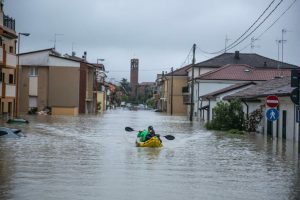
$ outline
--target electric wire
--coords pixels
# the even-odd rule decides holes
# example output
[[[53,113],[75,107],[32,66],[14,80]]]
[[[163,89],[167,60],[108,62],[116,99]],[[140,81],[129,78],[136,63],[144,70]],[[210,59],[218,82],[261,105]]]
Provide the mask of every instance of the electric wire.
[[[273,0],[269,5],[258,18],[244,33],[232,43],[229,45],[228,46],[229,49],[230,47],[231,46],[241,39],[252,27],[256,24],[267,11],[272,5],[275,1],[276,0]],[[227,51],[227,48],[226,49]]]
[[[273,0],[269,5],[256,21],[248,29],[245,33],[232,43],[229,46],[226,50],[230,50],[232,49],[241,43],[245,40],[255,31],[268,19],[279,6],[283,1],[284,0],[281,0],[269,14],[256,26],[254,30],[253,30],[240,41],[236,44],[233,43],[235,43],[247,33],[256,23],[265,13],[270,7],[274,2]],[[224,52],[225,48],[215,52],[211,52],[205,51],[202,49],[201,50],[198,46],[198,49],[204,53],[209,54],[219,54],[223,52]]]
[[[276,20],[265,30],[255,39],[258,39],[264,35],[271,27],[273,27],[274,24],[277,23],[277,22],[290,8],[295,4],[297,0],[294,0],[289,6]],[[250,42],[249,44],[242,48],[240,51],[242,51],[249,47],[251,44]]]

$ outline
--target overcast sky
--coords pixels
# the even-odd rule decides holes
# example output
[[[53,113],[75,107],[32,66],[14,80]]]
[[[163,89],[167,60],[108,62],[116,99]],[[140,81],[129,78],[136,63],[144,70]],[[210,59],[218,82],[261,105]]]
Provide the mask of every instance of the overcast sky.
[[[16,32],[30,32],[30,36],[21,38],[21,52],[34,51],[53,47],[56,33],[56,50],[63,54],[75,51],[77,56],[82,56],[84,51],[87,51],[87,58],[89,62],[95,62],[99,59],[105,59],[104,63],[109,77],[118,80],[122,78],[130,79],[130,59],[139,58],[139,82],[155,81],[157,74],[163,71],[170,71],[171,67],[179,68],[186,64],[191,63],[191,55],[188,57],[193,44],[197,44],[196,57],[196,62],[203,61],[220,54],[207,54],[202,51],[217,52],[224,49],[226,34],[229,40],[227,46],[244,34],[266,9],[271,3],[271,6],[260,19],[244,36],[250,34],[258,25],[262,23],[252,34],[237,46],[227,52],[233,52],[240,49],[244,53],[256,53],[274,59],[278,59],[278,47],[276,40],[282,40],[282,28],[287,30],[284,34],[284,61],[293,64],[300,66],[300,2],[293,0],[285,0],[275,9],[281,0],[267,0],[177,0],[4,0],[4,13],[16,19]],[[250,44],[252,36],[259,39],[254,42],[253,49]],[[269,28],[281,15],[283,16],[270,28]],[[263,22],[262,21],[274,10],[272,14]],[[292,7],[282,15],[291,4]],[[281,58],[281,45],[280,47],[280,60]]]

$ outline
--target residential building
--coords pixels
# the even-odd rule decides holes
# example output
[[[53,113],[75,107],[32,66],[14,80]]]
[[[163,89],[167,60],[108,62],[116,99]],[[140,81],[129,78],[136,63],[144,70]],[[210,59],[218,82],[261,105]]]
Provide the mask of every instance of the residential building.
[[[187,108],[186,104],[184,97],[186,97],[182,95],[182,92],[187,92],[188,94],[188,91],[183,91],[183,89],[186,85],[188,80],[188,76],[186,69],[190,67],[188,66],[182,68],[174,70],[174,71],[169,73],[163,74],[162,75],[159,80],[159,84],[161,89],[160,94],[160,100],[159,104],[162,108],[160,110],[167,113],[167,114],[176,115],[187,115]]]
[[[224,97],[224,100],[229,100],[233,98],[237,98],[241,99],[244,103],[244,107],[248,107],[249,113],[253,112],[254,110],[258,109],[262,110],[263,116],[261,124],[262,128],[261,132],[265,134],[273,136],[275,138],[279,138],[286,139],[294,141],[299,141],[299,123],[296,122],[296,106],[292,101],[290,97],[291,92],[295,89],[291,87],[291,77],[285,77],[281,78],[277,78],[254,85],[246,90],[240,91],[236,93]],[[279,104],[277,108],[279,112],[279,119],[276,121],[271,121],[267,120],[266,116],[266,112],[269,108],[266,104],[266,98],[270,95],[274,95],[278,96]]]
[[[198,111],[198,118],[202,121],[207,122],[213,119],[213,110],[215,106],[216,106],[218,102],[223,101],[223,98],[229,95],[237,92],[243,90],[245,90],[254,85],[258,84],[255,82],[249,81],[251,82],[243,82],[234,84],[219,90],[206,94],[207,95],[200,96],[200,101],[198,101],[199,105],[197,105]],[[244,112],[244,113],[248,113],[248,106]]]
[[[199,76],[195,78],[195,89],[196,87],[195,95],[198,97],[196,106],[197,110],[194,110],[197,114],[198,119],[208,121],[212,119],[213,109],[217,102],[222,100],[222,95],[227,94],[223,92],[230,90],[232,92],[239,90],[246,89],[247,84],[244,83],[254,82],[258,83],[259,82],[273,79],[277,77],[285,77],[291,75],[291,69],[282,69],[280,70],[272,68],[256,68],[241,64],[229,64],[222,67],[206,73]],[[219,99],[214,99],[216,94],[222,94]],[[207,111],[207,115],[203,113]],[[207,119],[206,116],[210,116]]]
[[[106,111],[107,97],[107,88],[105,80],[107,77],[104,65],[102,64],[101,64],[98,63],[93,65],[96,67],[96,73],[95,86],[96,96],[97,108],[96,112],[104,113],[102,112]]]
[[[20,54],[21,73],[20,86],[20,100],[20,113],[26,113],[31,109],[43,110],[45,108],[51,108],[51,110],[53,115],[73,115],[89,113],[94,113],[96,109],[96,101],[94,93],[94,88],[96,76],[96,68],[93,64],[86,62],[86,52],[82,58],[67,55],[62,56],[53,49],[47,49],[43,50],[30,52]]]
[[[234,66],[243,65],[248,66],[252,69],[270,69],[274,70],[273,77],[278,76],[282,76],[282,71],[286,70],[290,71],[292,69],[298,68],[298,66],[280,62],[257,54],[241,53],[238,50],[234,53],[224,53],[220,55],[205,61],[198,63],[193,66],[192,65],[187,69],[188,75],[188,81],[187,86],[190,92],[192,85],[194,85],[193,96],[191,100],[191,92],[182,94],[188,96],[185,98],[190,100],[186,102],[190,102],[194,104],[193,115],[191,115],[195,117],[199,117],[199,107],[195,106],[202,104],[198,101],[201,101],[200,97],[204,95],[226,87],[230,86],[230,84],[219,84],[220,80],[211,79],[210,82],[215,82],[216,84],[212,86],[207,86],[206,83],[201,84],[201,82],[206,82],[204,81],[196,82],[198,78],[205,74],[217,69],[223,67],[227,65],[236,65]],[[238,79],[239,74],[228,74],[231,76],[235,76],[235,80],[239,80]],[[191,110],[188,104],[188,113],[190,114]],[[194,71],[194,77],[192,77],[192,71]],[[191,84],[193,79],[194,84],[192,84]],[[235,82],[230,83],[235,85]],[[244,81],[251,81],[251,79]],[[264,80],[269,80],[268,78]]]
[[[155,88],[155,82],[141,82],[143,83],[139,83],[138,86],[137,90],[137,94],[138,98],[140,96],[144,97],[145,95],[149,95],[153,96],[153,95]]]
[[[0,95],[1,93],[0,102],[0,114],[3,115],[3,114],[11,116],[16,113],[16,80],[16,76],[17,58],[16,53],[17,35],[15,29],[15,20],[12,18],[4,14],[3,7],[3,0],[0,0],[0,4],[1,8],[0,13],[0,69],[1,73],[0,80]]]

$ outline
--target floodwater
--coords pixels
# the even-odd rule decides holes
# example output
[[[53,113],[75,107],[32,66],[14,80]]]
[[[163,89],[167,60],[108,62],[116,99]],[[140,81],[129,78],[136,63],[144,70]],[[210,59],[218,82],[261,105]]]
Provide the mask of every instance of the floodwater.
[[[31,123],[20,125],[9,125],[20,128],[28,137],[16,139],[0,139],[0,200],[38,200],[132,200],[136,199],[151,200],[155,199],[168,200],[197,200],[201,199],[210,200],[228,199],[251,200],[293,200],[300,199],[300,178],[298,158],[294,145],[281,141],[273,140],[262,135],[246,135],[240,136],[208,131],[202,128],[198,122],[190,123],[186,117],[165,116],[151,111],[131,111],[118,109],[108,111],[103,115],[91,115],[74,117],[34,116],[27,116]],[[135,132],[125,132],[124,128],[128,126],[138,130],[145,128],[149,125],[153,125],[157,133],[162,135],[171,134],[175,136],[175,140],[170,141],[163,138],[164,148],[135,148]]]

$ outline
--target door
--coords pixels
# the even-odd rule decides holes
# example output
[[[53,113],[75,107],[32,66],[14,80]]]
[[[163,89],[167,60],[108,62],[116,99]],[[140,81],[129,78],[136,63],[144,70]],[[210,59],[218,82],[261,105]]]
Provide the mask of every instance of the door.
[[[287,117],[287,111],[285,110],[283,110],[282,115],[282,138],[285,139],[286,139],[286,131]]]

